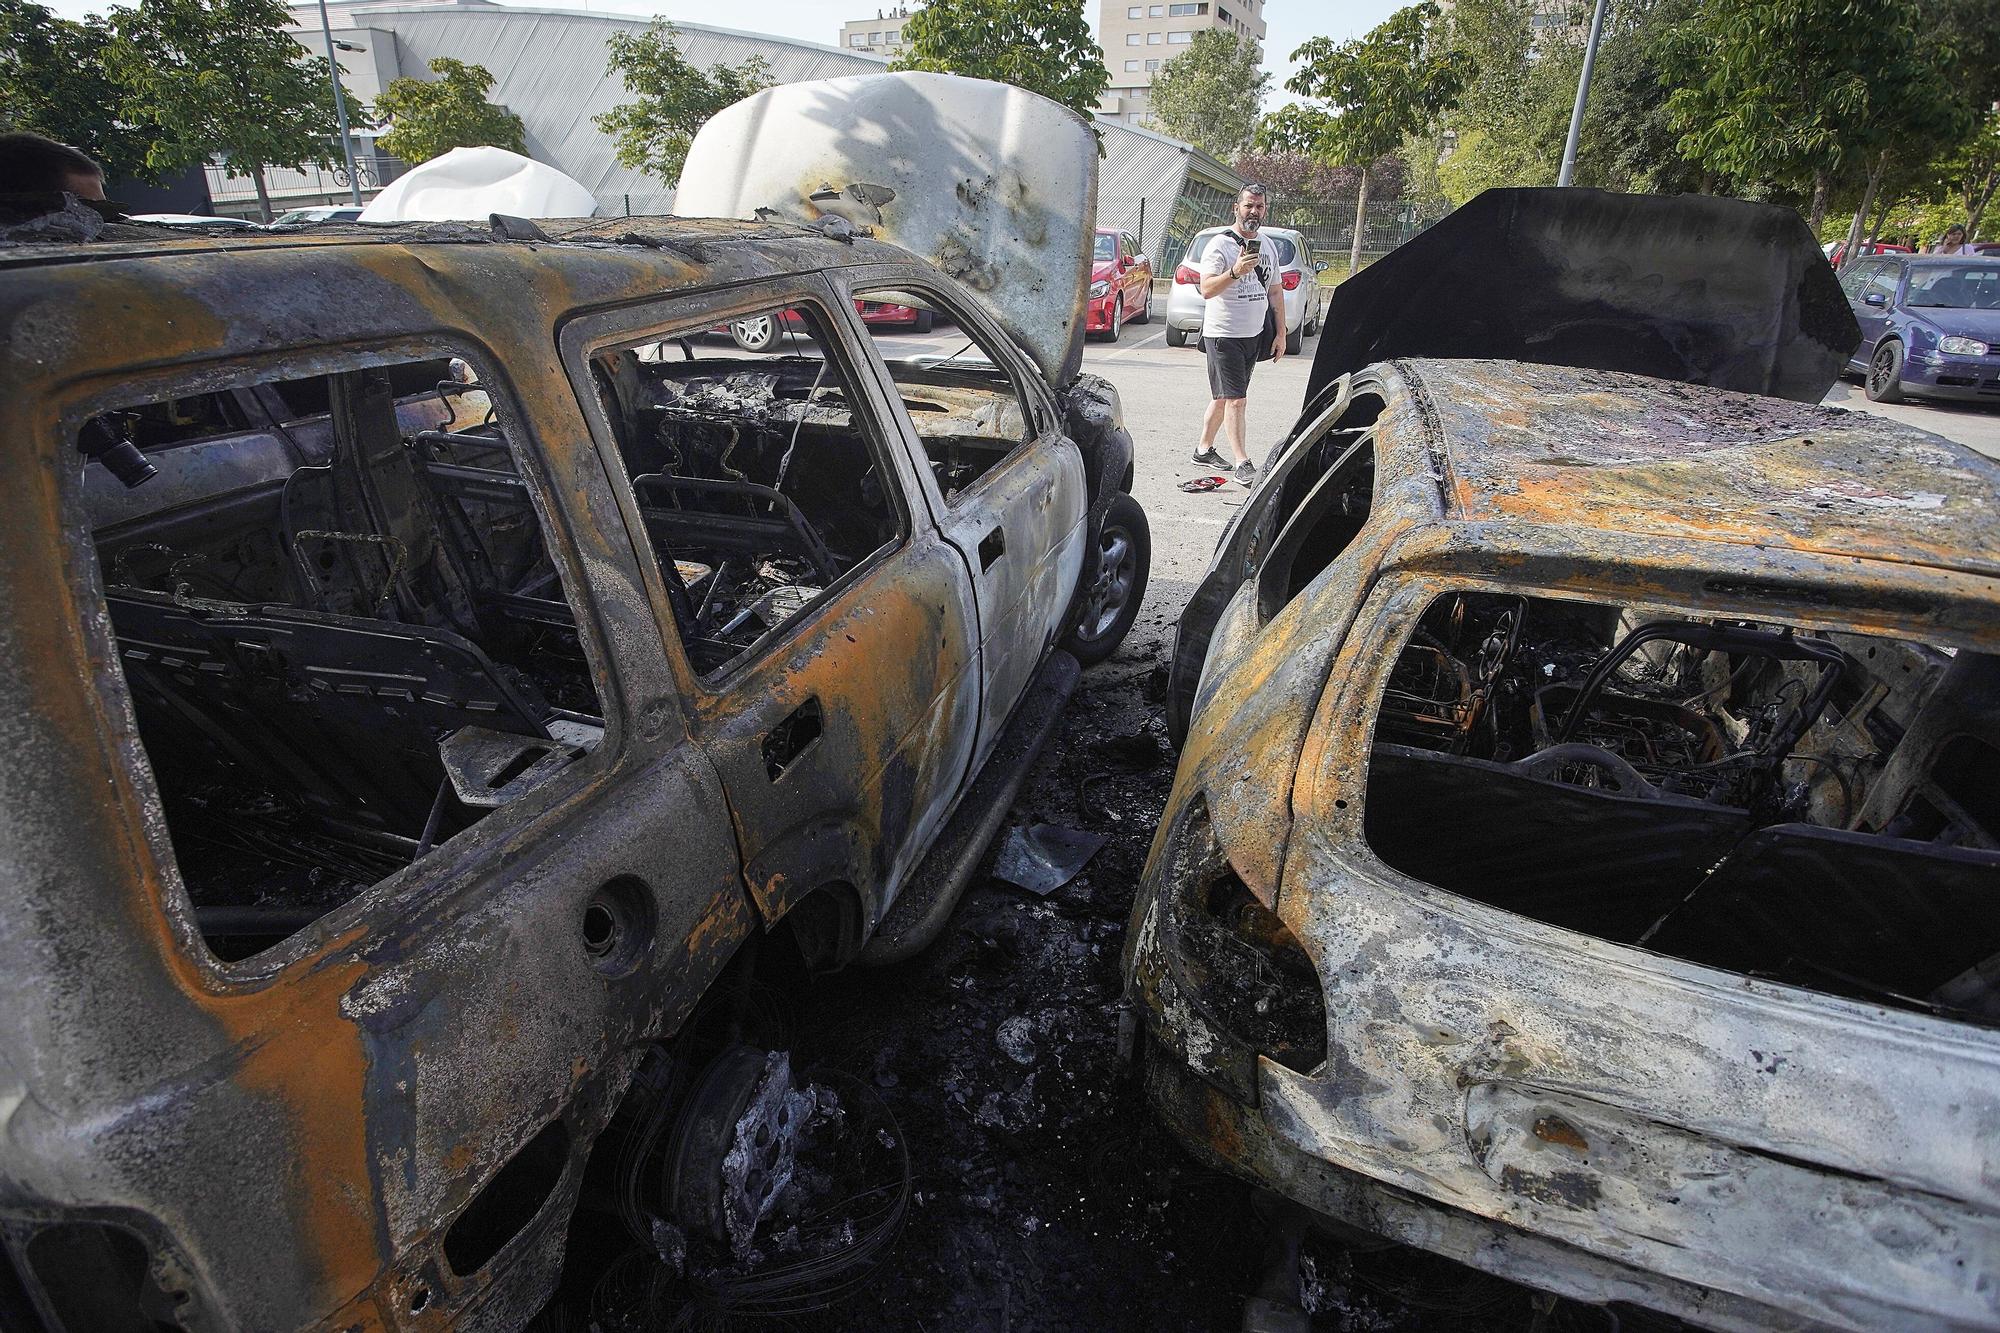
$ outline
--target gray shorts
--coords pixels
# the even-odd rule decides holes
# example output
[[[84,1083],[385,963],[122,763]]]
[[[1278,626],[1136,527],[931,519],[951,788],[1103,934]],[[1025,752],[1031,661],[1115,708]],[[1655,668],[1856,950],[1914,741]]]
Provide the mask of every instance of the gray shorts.
[[[1251,375],[1258,356],[1260,335],[1240,337],[1204,337],[1207,369],[1212,399],[1238,399],[1246,397]]]

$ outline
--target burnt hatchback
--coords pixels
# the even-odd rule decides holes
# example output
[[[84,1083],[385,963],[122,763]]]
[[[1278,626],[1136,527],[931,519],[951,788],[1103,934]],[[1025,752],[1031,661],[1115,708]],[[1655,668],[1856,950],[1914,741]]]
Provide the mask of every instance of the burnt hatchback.
[[[1620,368],[1401,355],[1447,322],[1438,308],[1389,299],[1392,269],[1361,293],[1410,323],[1374,325],[1390,360],[1358,371],[1320,362],[1322,388],[1229,535],[1183,623],[1175,674],[1185,692],[1186,747],[1134,912],[1126,965],[1136,1044],[1155,1105],[1195,1151],[1327,1215],[1583,1301],[1639,1303],[1721,1328],[2000,1327],[2000,805],[2000,467],[1958,446],[1891,422],[1811,405],[1853,343],[1832,279],[1795,217],[1745,204],[1522,194],[1503,202],[1514,271],[1541,269],[1572,318],[1533,320],[1540,351],[1627,359]],[[1676,281],[1769,225],[1778,241],[1749,256],[1771,310],[1734,348],[1685,336],[1704,294]],[[1700,378],[1795,394],[1806,403],[1689,382]],[[1353,345],[1369,343],[1364,320],[1333,321]]]

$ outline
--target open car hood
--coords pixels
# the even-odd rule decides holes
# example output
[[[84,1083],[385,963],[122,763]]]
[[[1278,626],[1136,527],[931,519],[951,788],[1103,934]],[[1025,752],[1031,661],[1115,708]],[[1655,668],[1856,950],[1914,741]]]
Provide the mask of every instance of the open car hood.
[[[1860,339],[1860,329],[1818,244],[1796,209],[1699,195],[1641,196],[1574,188],[1491,189],[1334,289],[1305,401],[1342,375],[1377,361],[1401,357],[1492,358],[1622,371],[1812,402],[1823,398]]]
[[[756,218],[812,223],[833,217],[926,258],[959,282],[1030,354],[1053,385],[1066,385],[1080,368],[1084,307],[1093,250],[1098,163],[1096,136],[1084,119],[1057,103],[1009,85],[940,74],[899,72],[787,84],[769,88],[718,113],[696,134],[681,176],[674,212],[682,216]]]

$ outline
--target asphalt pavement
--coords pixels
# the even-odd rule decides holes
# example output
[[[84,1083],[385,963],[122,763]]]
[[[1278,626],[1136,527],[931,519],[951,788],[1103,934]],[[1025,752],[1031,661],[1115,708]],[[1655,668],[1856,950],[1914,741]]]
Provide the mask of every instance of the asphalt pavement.
[[[1874,413],[1909,424],[1969,446],[1990,457],[2000,458],[2000,408],[1951,402],[1909,401],[1894,405],[1870,403],[1859,383],[1842,379],[1823,401],[1828,405]]]

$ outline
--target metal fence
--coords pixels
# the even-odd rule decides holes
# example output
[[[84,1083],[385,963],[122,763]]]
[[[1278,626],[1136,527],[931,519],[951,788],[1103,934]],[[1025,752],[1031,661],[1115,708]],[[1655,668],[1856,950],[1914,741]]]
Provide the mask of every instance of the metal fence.
[[[293,207],[315,204],[343,204],[352,201],[348,173],[344,163],[334,168],[307,167],[303,169],[267,168],[264,173],[266,190],[274,206]],[[246,174],[240,174],[225,165],[210,164],[205,167],[206,182],[211,201],[218,209],[239,213],[245,204],[254,209],[257,193],[255,181]],[[410,169],[402,160],[389,155],[356,155],[356,175],[365,199]]]
[[[1289,200],[1273,194],[1266,223],[1303,233],[1315,260],[1327,263],[1330,276],[1345,273],[1353,238],[1355,219],[1354,197]],[[1195,233],[1231,222],[1234,196],[1191,181],[1177,201],[1164,245],[1154,259],[1155,274],[1170,276]],[[1362,258],[1363,266],[1393,250],[1437,220],[1421,214],[1414,203],[1401,199],[1370,200],[1363,233]],[[1136,230],[1139,219],[1099,217],[1099,225]]]
[[[601,194],[595,196],[597,217],[627,217],[664,215],[671,212],[675,191],[668,192]]]
[[[1268,225],[1284,227],[1301,232],[1317,260],[1327,263],[1331,271],[1344,271],[1353,246],[1356,218],[1355,200],[1351,197],[1287,201],[1274,195],[1268,214]],[[1363,225],[1361,250],[1363,265],[1390,252],[1427,227],[1433,219],[1423,218],[1413,203],[1398,199],[1370,200]]]

